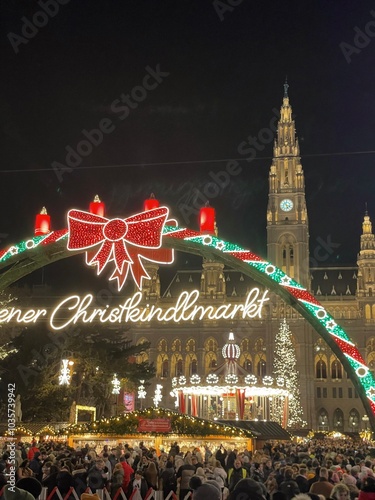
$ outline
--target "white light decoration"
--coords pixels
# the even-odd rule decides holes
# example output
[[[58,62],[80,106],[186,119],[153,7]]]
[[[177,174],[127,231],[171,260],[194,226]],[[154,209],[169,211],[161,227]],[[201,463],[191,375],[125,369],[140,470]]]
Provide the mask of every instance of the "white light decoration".
[[[172,387],[176,387],[178,383],[178,381],[177,377],[173,377],[172,380]]]
[[[237,375],[235,374],[227,374],[225,377],[225,382],[229,384],[236,384],[238,381],[239,380]]]
[[[161,390],[163,387],[162,385],[158,384],[157,383],[153,400],[155,407],[158,407],[162,399],[162,395]]]
[[[145,382],[144,380],[140,380],[140,385],[138,387],[138,399],[140,399],[141,400],[146,398],[147,393],[145,389],[144,382]]]
[[[268,290],[261,292],[259,288],[254,288],[249,291],[244,303],[238,304],[229,303],[215,307],[211,306],[204,307],[198,304],[200,293],[197,289],[190,292],[184,291],[177,298],[175,304],[162,311],[158,305],[153,304],[148,307],[142,307],[143,294],[139,291],[121,303],[101,308],[95,307],[95,294],[88,294],[84,296],[72,295],[65,298],[49,313],[46,308],[38,309],[21,309],[12,307],[0,309],[0,323],[8,323],[16,318],[18,324],[36,323],[43,320],[47,320],[52,330],[58,331],[79,323],[90,324],[94,322],[103,324],[110,323],[128,324],[133,323],[148,323],[155,321],[166,323],[175,323],[191,321],[201,321],[205,319],[216,321],[221,320],[234,320],[238,317],[244,320],[255,318],[262,318],[263,305],[269,300]]]
[[[196,385],[200,383],[201,381],[201,379],[199,375],[197,374],[193,374],[190,378],[190,383]]]
[[[178,380],[178,383],[181,385],[185,385],[187,381],[186,382],[186,377],[184,376],[180,376]]]
[[[248,374],[250,375],[246,375],[244,381],[245,379],[245,383],[249,385],[255,385],[257,382],[257,377],[253,374]]]
[[[62,365],[60,370],[59,381],[59,385],[70,385],[71,378],[69,364],[69,360],[67,359],[62,359],[61,361]]]
[[[277,377],[276,382],[277,386],[279,387],[283,387],[285,384],[285,379],[282,377]]]
[[[223,346],[222,350],[222,354],[224,359],[229,359],[234,360],[239,358],[240,356],[240,349],[238,345],[234,343],[234,336],[233,332],[230,332],[229,335],[228,343]]]
[[[121,384],[120,382],[117,378],[117,374],[114,374],[111,382],[112,386],[112,394],[114,394],[116,395],[120,394],[120,388]]]
[[[212,373],[209,373],[206,378],[206,382],[209,384],[217,384],[219,382],[219,378],[216,374]]]
[[[263,384],[267,386],[268,386],[272,385],[274,381],[273,377],[272,377],[268,375],[267,374],[264,378],[263,376]]]
[[[174,404],[176,409],[177,408],[179,407],[179,402],[177,389],[176,391],[175,389],[170,392],[170,396],[175,398]]]

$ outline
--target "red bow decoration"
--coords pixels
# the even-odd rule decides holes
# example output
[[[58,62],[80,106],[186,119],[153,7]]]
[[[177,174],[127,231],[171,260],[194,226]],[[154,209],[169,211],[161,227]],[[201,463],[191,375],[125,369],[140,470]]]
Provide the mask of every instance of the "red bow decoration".
[[[138,288],[142,289],[142,278],[151,279],[141,262],[141,258],[157,263],[169,264],[173,262],[173,250],[161,248],[162,232],[168,216],[168,207],[159,207],[124,219],[116,218],[111,220],[94,214],[78,210],[69,210],[68,215],[69,238],[67,249],[72,250],[90,249],[100,244],[99,250],[86,251],[86,262],[90,265],[97,265],[97,271],[99,275],[109,261],[113,260],[116,268],[109,279],[118,279],[118,287],[120,291],[124,284],[130,269]],[[167,221],[172,225],[175,221]]]

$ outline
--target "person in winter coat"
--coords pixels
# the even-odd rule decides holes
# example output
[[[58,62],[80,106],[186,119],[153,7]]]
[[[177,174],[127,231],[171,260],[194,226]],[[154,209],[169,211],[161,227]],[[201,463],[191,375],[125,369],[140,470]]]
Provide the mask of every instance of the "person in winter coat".
[[[111,497],[113,498],[119,488],[123,487],[122,486],[124,475],[124,471],[121,463],[117,463],[114,468],[113,471],[111,483]]]
[[[232,492],[239,481],[247,477],[247,473],[246,468],[242,467],[242,463],[240,459],[238,458],[234,461],[233,468],[229,469],[228,471],[228,475],[227,479],[229,492]]]
[[[158,473],[155,462],[151,461],[150,461],[148,466],[143,472],[144,479],[145,479],[147,483],[149,488],[153,488],[154,490],[158,490]]]
[[[136,470],[130,482],[127,494],[127,498],[130,498],[134,490],[138,489],[142,499],[144,499],[149,489],[149,487],[145,478],[144,479],[144,474],[141,469],[137,469],[139,470]]]
[[[290,500],[299,493],[300,493],[299,487],[296,481],[293,480],[293,469],[291,468],[286,468],[285,471],[284,476],[285,480],[280,484],[280,490],[285,496],[287,500]]]
[[[214,478],[218,483],[221,489],[222,493],[223,493],[227,477],[227,473],[223,467],[222,466],[220,461],[216,460],[215,466],[212,471]]]
[[[358,500],[374,500],[375,498],[375,481],[374,477],[368,476],[368,477],[364,479],[362,487],[359,494]]]
[[[172,491],[176,494],[177,486],[177,480],[175,471],[172,462],[168,460],[165,467],[161,472],[160,477],[162,483],[162,487],[164,496],[164,500],[168,495]]]

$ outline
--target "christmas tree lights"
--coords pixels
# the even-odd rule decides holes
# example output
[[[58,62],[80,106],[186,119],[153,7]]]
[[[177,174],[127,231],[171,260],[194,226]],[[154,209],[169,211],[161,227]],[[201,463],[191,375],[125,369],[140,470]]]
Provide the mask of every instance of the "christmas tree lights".
[[[275,378],[285,380],[285,386],[291,395],[289,398],[289,409],[287,422],[285,422],[287,427],[296,428],[305,426],[307,422],[303,420],[303,410],[301,404],[301,398],[299,386],[299,373],[296,368],[296,355],[292,340],[291,333],[285,318],[280,325],[279,330],[275,338],[275,348],[273,366],[273,373]],[[272,416],[281,424],[283,423],[284,407],[275,408]]]

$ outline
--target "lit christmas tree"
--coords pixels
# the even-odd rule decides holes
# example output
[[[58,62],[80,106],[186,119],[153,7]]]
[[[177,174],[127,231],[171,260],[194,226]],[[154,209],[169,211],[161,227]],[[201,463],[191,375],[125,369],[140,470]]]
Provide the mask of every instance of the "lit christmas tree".
[[[279,331],[275,338],[275,348],[273,370],[274,376],[276,380],[283,379],[286,388],[291,395],[289,399],[289,409],[287,422],[285,422],[284,408],[280,407],[273,408],[272,414],[272,418],[282,424],[286,423],[286,427],[293,428],[303,427],[307,424],[303,417],[303,411],[301,403],[301,398],[299,386],[299,373],[296,368],[296,356],[295,349],[292,342],[291,332],[285,318],[280,324]]]

